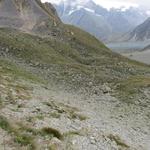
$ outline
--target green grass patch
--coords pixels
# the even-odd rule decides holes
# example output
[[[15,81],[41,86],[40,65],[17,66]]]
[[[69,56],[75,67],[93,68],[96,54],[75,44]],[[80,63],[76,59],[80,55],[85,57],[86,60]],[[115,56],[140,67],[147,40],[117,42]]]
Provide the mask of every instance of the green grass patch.
[[[1,116],[0,117],[0,128],[1,128],[6,131],[10,133],[11,132],[13,131],[8,121],[5,117]]]

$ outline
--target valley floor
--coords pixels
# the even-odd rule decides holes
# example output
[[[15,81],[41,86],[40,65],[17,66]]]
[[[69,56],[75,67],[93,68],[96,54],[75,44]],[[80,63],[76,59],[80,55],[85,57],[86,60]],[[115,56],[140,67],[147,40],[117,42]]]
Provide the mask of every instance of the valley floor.
[[[128,53],[124,53],[123,55],[131,59],[135,60],[148,64],[150,64],[150,50],[147,50],[143,51],[139,51]]]

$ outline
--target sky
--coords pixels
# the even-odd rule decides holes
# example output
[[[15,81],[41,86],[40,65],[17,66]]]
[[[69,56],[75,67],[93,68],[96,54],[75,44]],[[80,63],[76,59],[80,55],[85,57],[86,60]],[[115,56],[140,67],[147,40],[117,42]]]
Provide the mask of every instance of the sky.
[[[98,4],[108,9],[113,8],[127,7],[126,8],[133,6],[131,7],[140,7],[146,9],[150,9],[150,0],[92,0],[94,1]],[[44,2],[48,1],[49,2],[57,3],[62,0],[41,0]],[[85,0],[80,0],[83,1],[87,1]]]

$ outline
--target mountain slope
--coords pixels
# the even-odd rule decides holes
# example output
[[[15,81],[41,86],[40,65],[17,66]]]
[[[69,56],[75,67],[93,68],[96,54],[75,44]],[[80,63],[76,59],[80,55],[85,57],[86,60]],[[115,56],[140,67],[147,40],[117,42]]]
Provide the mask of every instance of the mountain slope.
[[[62,18],[65,23],[72,24],[76,26],[78,26],[82,29],[89,32],[90,33],[94,35],[99,39],[104,40],[106,40],[108,36],[109,36],[111,32],[111,28],[108,24],[104,19],[103,17],[99,15],[98,17],[98,15],[96,16],[90,12],[89,12],[84,9],[81,9],[77,11],[72,13],[69,17],[67,16],[65,16]]]
[[[54,32],[45,36],[45,30],[41,33],[42,37],[25,33],[21,31],[15,29],[1,28],[0,32],[1,56],[14,60],[20,64],[25,63],[25,66],[31,67],[35,67],[33,70],[41,76],[53,82],[56,82],[70,86],[76,90],[79,88],[92,87],[96,84],[102,84],[106,82],[110,83],[110,86],[115,83],[116,84],[122,80],[128,78],[128,76],[137,75],[149,74],[149,67],[139,63],[130,60],[110,51],[105,45],[89,34],[79,29],[69,25],[64,25],[61,21],[58,27],[56,25],[57,29],[50,26],[46,27],[48,29]],[[49,20],[51,23],[51,18]],[[91,86],[88,85],[91,84]],[[121,98],[124,99],[124,97]]]
[[[137,41],[145,41],[150,39],[150,18],[148,18],[145,22],[136,27],[135,29],[124,36],[125,41],[126,40]]]
[[[75,149],[84,150],[111,149],[115,147],[117,149],[139,149],[149,149],[148,141],[150,137],[149,133],[149,96],[150,70],[149,66],[126,58],[110,51],[104,44],[88,33],[81,30],[73,26],[63,24],[53,12],[55,12],[54,8],[50,5],[52,8],[48,7],[49,11],[49,15],[47,15],[47,7],[45,10],[45,5],[37,1],[26,0],[31,8],[32,4],[37,7],[35,14],[38,18],[36,24],[36,28],[29,29],[27,24],[24,23],[24,28],[11,25],[11,29],[7,24],[3,24],[0,30],[0,122],[0,149],[18,149],[22,150],[54,149],[62,149],[66,150]],[[41,18],[38,17],[42,9],[45,15],[46,21],[48,24],[56,20],[57,25],[48,26],[43,23],[40,29]],[[8,5],[2,8],[0,6],[0,12],[4,10],[8,10],[7,19],[11,21],[9,9]],[[14,4],[14,0],[4,1],[7,2]],[[6,12],[4,14],[6,18]]]
[[[46,27],[47,26],[56,26],[60,21],[56,14],[56,12],[53,7],[53,10],[51,4],[45,3],[46,4],[42,4],[39,0],[26,0],[28,1],[23,0],[19,1],[15,0],[1,0],[0,3],[0,26],[3,27],[10,27],[19,29],[30,32],[39,30],[39,28],[42,29]],[[51,19],[51,21],[48,20]]]
[[[145,47],[142,51],[145,51],[150,49],[150,45],[149,45]]]

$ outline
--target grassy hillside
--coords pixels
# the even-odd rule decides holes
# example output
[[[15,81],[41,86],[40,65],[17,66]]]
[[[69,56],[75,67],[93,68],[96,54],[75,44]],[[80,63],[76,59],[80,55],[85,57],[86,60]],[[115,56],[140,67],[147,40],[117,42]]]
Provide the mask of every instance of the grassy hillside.
[[[126,81],[128,78],[132,78],[145,75],[145,77],[149,76],[150,72],[150,66],[134,61],[128,59],[110,51],[105,45],[100,42],[94,37],[87,33],[79,29],[72,26],[65,25],[62,34],[57,37],[40,37],[32,35],[15,30],[4,28],[0,28],[0,39],[1,53],[8,58],[11,57],[17,61],[18,60],[22,62],[28,66],[32,66],[40,72],[36,76],[41,76],[45,78],[50,81],[55,81],[59,84],[65,83],[71,86],[75,89],[81,89],[79,88],[94,86],[99,84],[108,83],[111,85],[114,90],[117,84],[122,84],[122,80]],[[31,69],[30,72],[35,73]],[[120,88],[119,93],[122,93]],[[129,88],[126,86],[127,90]]]

